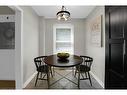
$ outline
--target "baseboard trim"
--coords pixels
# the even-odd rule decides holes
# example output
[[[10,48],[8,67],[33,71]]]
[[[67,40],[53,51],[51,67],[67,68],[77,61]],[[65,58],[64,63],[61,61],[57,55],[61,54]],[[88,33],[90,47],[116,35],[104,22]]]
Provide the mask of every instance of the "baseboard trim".
[[[96,80],[102,87],[103,89],[104,87],[104,83],[92,72],[89,73],[96,79]]]
[[[35,73],[32,73],[34,74],[30,76],[27,81],[23,84],[23,88],[25,88],[31,81],[35,76],[37,73],[36,71]]]

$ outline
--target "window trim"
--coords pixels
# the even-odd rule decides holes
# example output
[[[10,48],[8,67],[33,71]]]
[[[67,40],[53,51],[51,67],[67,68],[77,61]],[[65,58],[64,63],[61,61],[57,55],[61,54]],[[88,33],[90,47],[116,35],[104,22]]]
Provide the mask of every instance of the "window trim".
[[[54,24],[53,27],[53,54],[56,54],[56,41],[57,43],[56,38],[56,29],[59,28],[70,28],[71,30],[71,38],[72,48],[73,46],[72,50],[72,54],[74,54],[74,26],[71,24]],[[65,42],[66,42],[66,41],[65,40]]]

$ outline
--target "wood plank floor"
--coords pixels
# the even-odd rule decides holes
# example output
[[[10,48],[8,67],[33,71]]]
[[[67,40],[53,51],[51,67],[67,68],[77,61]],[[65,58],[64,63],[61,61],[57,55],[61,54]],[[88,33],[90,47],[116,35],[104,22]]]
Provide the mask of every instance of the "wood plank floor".
[[[13,80],[0,80],[0,89],[15,89],[15,81]]]

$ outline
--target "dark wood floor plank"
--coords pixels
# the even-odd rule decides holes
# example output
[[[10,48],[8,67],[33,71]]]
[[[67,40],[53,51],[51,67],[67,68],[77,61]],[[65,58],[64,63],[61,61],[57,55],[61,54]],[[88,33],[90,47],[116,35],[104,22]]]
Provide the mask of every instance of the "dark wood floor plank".
[[[0,80],[0,89],[15,89],[15,81],[13,80]]]

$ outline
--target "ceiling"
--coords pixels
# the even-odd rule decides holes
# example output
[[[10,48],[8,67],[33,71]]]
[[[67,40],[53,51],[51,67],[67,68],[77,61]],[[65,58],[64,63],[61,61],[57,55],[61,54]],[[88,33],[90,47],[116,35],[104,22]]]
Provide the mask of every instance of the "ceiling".
[[[65,6],[67,11],[69,11],[71,14],[71,18],[86,18],[91,11],[96,7],[94,6]],[[46,18],[56,18],[56,13],[61,10],[61,6],[32,6],[32,7],[36,13],[40,16],[44,16]]]

